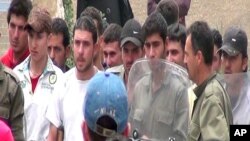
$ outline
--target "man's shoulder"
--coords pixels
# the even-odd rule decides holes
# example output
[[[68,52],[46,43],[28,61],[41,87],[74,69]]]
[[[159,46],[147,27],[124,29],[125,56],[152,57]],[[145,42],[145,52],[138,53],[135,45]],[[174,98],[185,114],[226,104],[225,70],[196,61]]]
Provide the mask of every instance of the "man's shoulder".
[[[19,78],[18,77],[14,72],[14,71],[7,67],[1,64],[1,72],[0,77],[3,79],[7,79],[7,77],[11,78],[9,80],[13,81],[15,83],[19,83]]]
[[[216,99],[220,101],[222,101],[225,97],[229,97],[228,96],[224,88],[220,82],[215,78],[213,78],[207,85],[204,91],[205,97],[208,98],[210,97],[210,99],[214,99],[214,100]]]
[[[11,57],[12,58],[11,54],[12,50],[10,49],[9,49],[1,56],[0,60],[4,65],[8,67],[12,67],[12,63],[13,64]]]
[[[68,77],[72,77],[70,76],[75,75],[76,67],[74,67],[72,68],[66,72],[64,74],[65,78]]]
[[[124,72],[124,68],[123,65],[118,65],[120,66],[116,66],[108,69],[105,71],[110,72],[115,74],[119,74],[123,72]]]

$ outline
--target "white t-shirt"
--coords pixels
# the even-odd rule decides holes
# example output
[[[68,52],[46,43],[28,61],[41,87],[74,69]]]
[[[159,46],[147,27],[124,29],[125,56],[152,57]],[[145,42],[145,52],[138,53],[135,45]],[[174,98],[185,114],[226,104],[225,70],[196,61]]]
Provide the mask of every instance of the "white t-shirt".
[[[81,126],[84,119],[83,112],[84,99],[86,94],[86,89],[88,85],[89,80],[85,81],[81,81],[76,78],[76,69],[75,67],[65,73],[64,78],[64,80],[58,89],[57,87],[55,91],[56,92],[54,96],[53,101],[49,106],[48,110],[46,114],[47,119],[52,123],[58,128],[61,126],[65,127],[64,128],[64,140],[67,141],[84,141]]]

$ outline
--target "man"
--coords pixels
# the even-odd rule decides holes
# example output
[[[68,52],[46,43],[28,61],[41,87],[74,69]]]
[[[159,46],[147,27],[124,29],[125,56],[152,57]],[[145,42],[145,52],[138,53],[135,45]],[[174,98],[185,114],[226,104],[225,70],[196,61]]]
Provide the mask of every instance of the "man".
[[[12,69],[17,65],[21,63],[29,54],[28,45],[28,38],[27,31],[23,29],[27,23],[27,21],[30,11],[32,8],[32,4],[30,0],[12,0],[7,15],[8,28],[9,40],[9,47],[7,51],[0,59],[3,64]]]
[[[21,88],[19,79],[18,78],[14,73],[13,71],[6,67],[0,62],[0,90],[1,88],[0,95],[0,120],[1,120],[7,124],[11,129],[11,131],[13,134],[15,141],[24,141],[23,128],[23,127],[24,103],[23,92]]]
[[[45,119],[45,114],[47,110],[48,102],[49,102],[55,87],[60,80],[63,74],[61,70],[55,66],[49,57],[47,52],[48,46],[48,41],[50,37],[51,29],[51,23],[52,21],[50,15],[47,10],[36,7],[38,8],[33,8],[29,16],[27,24],[25,27],[28,33],[28,40],[30,55],[24,61],[14,68],[15,72],[20,79],[25,101],[24,105],[24,109],[25,133],[25,137],[27,141],[36,140],[46,140],[48,135],[49,127],[49,122]]]
[[[49,123],[45,117],[46,110],[51,97],[54,90],[55,85],[57,85],[61,78],[63,73],[60,69],[56,67],[48,56],[48,51],[47,53],[48,45],[48,41],[50,37],[52,19],[51,21],[50,15],[47,10],[36,7],[38,8],[33,8],[29,16],[28,23],[25,27],[28,33],[28,40],[30,55],[20,64],[14,68],[15,72],[20,79],[25,101],[24,106],[24,112],[25,130],[26,140],[46,140],[48,135],[49,127]]]
[[[223,37],[223,43],[221,49],[217,52],[222,54],[221,60],[222,72],[227,75],[225,75],[226,86],[225,86],[228,93],[229,93],[231,99],[232,109],[233,107],[234,124],[248,124],[250,123],[249,106],[249,75],[250,74],[246,73],[248,68],[248,56],[247,51],[248,45],[248,41],[246,32],[240,28],[235,26],[232,26],[227,29]]]
[[[160,13],[163,16],[167,23],[167,25],[172,25],[170,24],[178,23],[179,19],[179,8],[177,2],[174,0],[161,0],[157,6],[155,11]]]
[[[103,50],[104,62],[107,66],[107,68],[108,68],[120,65],[122,64],[122,55],[120,45],[120,36],[122,31],[122,27],[117,24],[110,24],[104,32],[101,41],[101,46]]]
[[[111,73],[106,72],[102,72],[97,74],[90,80],[89,85],[86,92],[86,96],[84,108],[83,108],[85,120],[82,125],[82,130],[85,141],[103,141],[107,139],[119,139],[119,136],[128,136],[129,128],[127,121],[128,117],[128,102],[126,90],[124,84],[121,79],[117,76]]]
[[[101,63],[103,63],[102,50],[101,46],[100,45],[100,37],[101,37],[103,33],[103,30],[104,26],[103,28],[102,18],[99,10],[91,6],[89,7],[88,7],[82,11],[81,15],[80,16],[80,17],[84,16],[88,16],[92,18],[93,18],[95,25],[97,29],[97,43],[96,41],[97,46],[96,51],[94,53],[94,65],[100,70],[104,70],[103,64]]]
[[[122,65],[108,69],[107,71],[111,72],[118,75],[123,80],[125,85],[127,86],[129,72],[133,64],[137,59],[142,58],[144,54],[143,49],[143,45],[144,41],[143,39],[141,26],[139,22],[134,19],[131,19],[127,21],[122,30],[121,36],[120,41],[121,39],[122,57],[123,65]]]
[[[173,62],[185,68],[184,59],[184,51],[186,39],[186,28],[182,25],[178,23],[177,24],[173,24],[168,27],[167,43],[166,48],[166,60]]]
[[[66,23],[63,19],[59,18],[54,18],[52,21],[52,30],[48,44],[48,53],[50,57],[54,64],[55,65],[60,68],[63,72],[65,72],[69,70],[69,68],[65,63],[70,54],[70,37],[68,28]]]
[[[142,28],[144,34],[145,40],[144,49],[146,58],[148,59],[148,63],[149,71],[136,83],[133,94],[134,95],[129,118],[132,126],[132,130],[139,128],[145,132],[145,134],[151,138],[155,138],[158,140],[165,140],[172,136],[177,140],[186,140],[188,123],[188,105],[186,89],[184,85],[182,85],[186,82],[181,82],[178,78],[173,75],[169,75],[165,70],[165,66],[158,63],[159,59],[165,59],[165,46],[167,34],[167,26],[166,22],[160,13],[155,12],[150,15],[146,20]],[[147,103],[150,103],[150,108],[147,107]],[[167,117],[164,111],[168,111]],[[141,70],[147,70],[146,67]],[[171,110],[168,108],[171,107]]]
[[[163,17],[160,13],[154,12],[147,18],[142,28],[144,36],[145,41],[144,45],[144,49],[146,57],[146,58],[151,59],[165,59],[166,53],[166,47],[167,29],[167,24]]]
[[[93,76],[99,71],[95,68],[93,64],[94,52],[96,48],[97,36],[97,30],[93,20],[87,16],[83,16],[78,19],[75,24],[73,32],[73,51],[74,57],[75,67],[70,70],[64,74],[64,79],[59,86],[55,89],[55,96],[52,100],[48,108],[46,115],[47,118],[50,122],[50,129],[48,139],[48,141],[53,141],[57,140],[58,132],[63,126],[64,132],[64,141],[79,141],[83,140],[81,129],[81,124],[84,118],[82,112],[83,102],[85,97],[86,89],[87,85],[88,87],[89,79]]]
[[[76,14],[78,19],[80,14],[80,13],[88,7],[90,6],[94,7],[102,12],[105,17],[106,18],[108,23],[114,23],[124,26],[127,20],[131,19],[134,17],[133,13],[129,0],[77,0],[77,12]]]
[[[246,72],[248,67],[248,63],[247,44],[247,36],[245,32],[246,31],[244,31],[238,27],[231,27],[226,30],[226,31],[223,38],[223,44],[221,48],[218,52],[218,53],[222,53],[222,58],[221,62],[222,70],[225,74],[230,74],[235,73]]]
[[[193,90],[197,98],[194,102],[194,105],[190,125],[189,124],[188,140],[230,140],[229,136],[230,130],[230,124],[232,124],[232,115],[231,106],[229,98],[227,94],[220,83],[215,77],[212,70],[213,52],[213,38],[209,27],[206,22],[201,21],[197,21],[192,24],[189,28],[187,32],[187,37],[185,49],[185,57],[184,62],[186,63],[189,76],[189,78],[198,86]]]
[[[179,11],[179,16],[178,14],[179,20],[178,18],[179,23],[185,26],[186,22],[185,24],[185,17],[188,13],[190,6],[191,0],[173,0],[177,3]],[[148,15],[149,15],[157,9],[157,5],[161,5],[159,4],[162,3],[162,4],[169,0],[148,0],[147,5],[147,11]],[[173,10],[171,9],[167,9],[162,7],[161,9],[164,11],[165,10],[170,12]],[[165,1],[165,2],[159,2],[161,1]],[[169,25],[172,23],[168,23]]]
[[[212,34],[214,42],[214,46],[213,59],[212,69],[214,72],[218,72],[220,71],[221,63],[221,52],[218,53],[218,50],[221,48],[222,44],[222,37],[219,31],[215,29],[213,29],[212,32]]]

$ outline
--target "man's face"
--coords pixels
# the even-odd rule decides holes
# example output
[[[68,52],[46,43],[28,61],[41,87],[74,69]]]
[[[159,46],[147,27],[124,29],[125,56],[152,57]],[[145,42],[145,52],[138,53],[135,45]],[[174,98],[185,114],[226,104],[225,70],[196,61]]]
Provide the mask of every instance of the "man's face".
[[[239,73],[244,71],[247,67],[247,64],[248,60],[246,56],[244,59],[241,53],[235,56],[230,56],[225,52],[223,50],[222,55],[221,61],[222,71],[226,74]]]
[[[10,21],[8,26],[9,42],[11,48],[12,46],[13,51],[16,53],[22,52],[28,48],[28,34],[26,30],[24,30],[24,28],[27,23],[26,19],[22,16],[18,16],[14,14],[12,14],[10,18]]]
[[[45,32],[38,33],[32,30],[31,30],[28,36],[29,52],[30,50],[31,59],[35,60],[36,61],[40,61],[40,60],[45,58],[47,55],[47,51],[48,41],[49,35]]]
[[[50,57],[55,65],[62,69],[65,67],[65,63],[70,51],[69,47],[64,47],[63,42],[63,34],[51,34],[50,39],[49,37],[48,48],[48,53]]]
[[[147,37],[146,38],[144,46],[144,49],[146,57],[152,59],[156,58],[159,59],[164,59],[165,57],[165,44],[159,33],[155,33]]]
[[[196,56],[193,50],[191,42],[191,35],[189,35],[186,40],[185,51],[184,64],[185,62],[186,66],[189,76],[190,80],[191,80],[195,82],[196,78],[195,76],[197,75],[198,63],[197,57]]]
[[[171,62],[173,62],[184,67],[184,50],[182,49],[181,42],[168,40],[168,42],[166,48],[166,59]]]
[[[141,47],[137,47],[136,45],[131,42],[127,42],[122,48],[122,55],[123,65],[125,69],[125,73],[128,74],[131,68],[131,67],[136,60],[142,57],[143,53],[142,49]]]
[[[218,49],[219,48],[215,45],[214,45],[213,60],[212,66],[212,70],[216,72],[219,72],[220,68],[220,66],[221,60],[220,62],[221,59],[219,53],[217,53]]]
[[[88,31],[77,29],[75,32],[73,42],[74,61],[78,72],[85,72],[92,68],[93,62],[94,52],[95,46],[94,42],[92,38],[92,33]]]
[[[111,42],[107,43],[103,42],[103,50],[104,58],[104,62],[107,63],[108,66],[111,67],[117,66],[121,64],[122,64],[122,58],[120,46],[118,41],[113,41],[115,42]]]

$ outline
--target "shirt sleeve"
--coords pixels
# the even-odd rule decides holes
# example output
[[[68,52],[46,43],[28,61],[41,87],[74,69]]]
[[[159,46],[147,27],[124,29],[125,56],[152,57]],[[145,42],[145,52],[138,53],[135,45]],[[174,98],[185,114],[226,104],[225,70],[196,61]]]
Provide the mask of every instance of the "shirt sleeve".
[[[24,141],[23,128],[23,124],[24,106],[24,98],[22,90],[20,86],[21,85],[16,85],[16,88],[13,88],[13,95],[12,100],[13,102],[11,106],[10,113],[10,117],[9,117],[11,129],[13,134],[16,141]]]
[[[177,135],[178,135],[176,140],[186,140],[187,138],[188,127],[189,113],[188,95],[187,90],[186,88],[181,88],[179,92],[177,94],[177,99],[175,107],[176,111],[175,117],[174,120],[174,131],[176,131]]]
[[[215,141],[215,140],[219,141],[226,140],[230,140],[229,135],[229,128],[226,119],[223,109],[222,104],[219,98],[214,95],[210,95],[209,97],[205,97],[203,102],[201,106],[200,121],[201,131],[201,135],[203,139],[203,140],[210,141]]]
[[[54,90],[52,99],[49,104],[46,114],[46,117],[50,122],[51,123],[58,128],[62,125],[62,113],[61,106],[62,108],[61,100],[62,94],[60,89],[62,89],[63,88],[61,84],[58,84],[55,88],[55,90]]]

